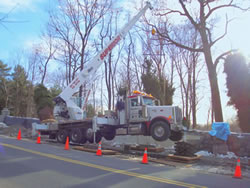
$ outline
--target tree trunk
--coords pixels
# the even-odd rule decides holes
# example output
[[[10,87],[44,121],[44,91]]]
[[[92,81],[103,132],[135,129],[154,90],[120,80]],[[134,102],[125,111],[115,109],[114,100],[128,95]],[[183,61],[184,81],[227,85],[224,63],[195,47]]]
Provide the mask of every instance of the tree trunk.
[[[221,101],[220,96],[218,84],[216,71],[215,67],[212,62],[212,59],[210,51],[207,51],[205,50],[204,54],[206,61],[208,71],[209,79],[211,90],[212,104],[212,108],[214,112],[215,120],[217,122],[223,122],[223,117],[221,105]]]
[[[82,39],[82,46],[83,44],[81,51],[81,57],[80,64],[81,62],[80,67],[80,71],[82,71],[84,67],[84,53],[85,51],[84,42]],[[79,107],[82,108],[82,96],[85,86],[83,89],[83,85],[85,85],[84,83],[80,86],[79,91],[79,99],[80,97],[79,103]],[[87,97],[85,93],[84,92],[84,97]]]
[[[193,53],[193,63],[192,61],[193,65],[192,63],[193,68],[192,73],[193,73],[192,78],[192,117],[193,123],[192,128],[195,129],[197,124],[196,115],[196,63],[195,58]]]
[[[212,58],[210,46],[208,42],[208,38],[207,37],[205,23],[204,26],[201,26],[200,32],[203,45],[203,51],[207,67],[209,79],[211,90],[212,104],[212,108],[214,112],[215,120],[217,122],[223,122],[223,116],[222,112],[220,96],[217,78],[216,67],[213,63]]]
[[[101,77],[101,115],[103,115],[103,108],[104,110],[103,103],[103,77]],[[103,73],[102,74],[103,76]]]
[[[111,52],[108,57],[107,61],[104,62],[105,66],[105,79],[108,95],[108,110],[111,110],[112,102],[112,97],[111,82],[111,63],[112,59]]]
[[[9,94],[7,87],[7,84],[5,80],[3,80],[3,83],[6,96],[5,103],[5,108],[8,108]]]
[[[111,56],[112,52],[111,54],[110,52],[108,60],[108,66],[107,64],[108,70],[108,109],[111,110],[112,108],[112,90],[111,86],[112,88],[111,81],[111,77],[112,71],[111,73],[112,69],[111,67],[112,59],[112,54]]]
[[[189,62],[187,62],[188,74],[188,80],[186,90],[186,117],[189,123],[190,126],[190,118],[191,120],[190,116],[190,112],[189,108],[191,108],[190,105],[191,107],[190,100],[190,95],[192,94],[191,91],[191,77],[192,71],[191,73]]]

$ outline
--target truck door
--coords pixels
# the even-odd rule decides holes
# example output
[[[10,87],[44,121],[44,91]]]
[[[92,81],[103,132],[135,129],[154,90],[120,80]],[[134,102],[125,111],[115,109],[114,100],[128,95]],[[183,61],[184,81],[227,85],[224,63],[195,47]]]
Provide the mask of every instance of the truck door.
[[[142,106],[141,101],[139,97],[139,96],[135,98],[130,98],[129,105],[130,108],[129,113],[130,113],[129,116],[129,122],[141,122],[142,120]]]

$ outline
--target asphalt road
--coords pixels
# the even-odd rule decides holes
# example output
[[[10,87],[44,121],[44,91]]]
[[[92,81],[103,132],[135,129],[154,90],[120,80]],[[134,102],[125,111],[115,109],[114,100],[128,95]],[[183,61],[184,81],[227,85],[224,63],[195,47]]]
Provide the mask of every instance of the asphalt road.
[[[250,179],[237,179],[227,176],[212,174],[207,174],[195,171],[184,169],[177,169],[173,167],[150,164],[145,165],[134,161],[124,160],[111,156],[95,156],[95,154],[73,150],[68,151],[64,149],[64,145],[56,146],[45,144],[37,144],[33,141],[29,140],[24,140],[19,141],[14,138],[9,138],[5,136],[0,136],[0,188],[73,188],[82,187],[94,188],[99,187],[103,188],[108,187],[144,187],[142,188],[151,187],[164,187],[172,188],[181,187],[198,188],[202,187],[221,188],[233,188],[237,187],[244,188],[250,188]]]

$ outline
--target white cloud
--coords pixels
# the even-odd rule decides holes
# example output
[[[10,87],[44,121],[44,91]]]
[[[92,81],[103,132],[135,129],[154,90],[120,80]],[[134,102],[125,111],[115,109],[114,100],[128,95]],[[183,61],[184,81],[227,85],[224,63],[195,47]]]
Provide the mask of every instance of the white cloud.
[[[1,0],[0,3],[0,12],[6,13],[7,12],[11,11],[13,9],[20,11],[29,10],[33,10],[33,11],[37,8],[36,5],[37,3],[41,1],[42,0]]]
[[[34,46],[35,44],[35,46],[40,44],[42,41],[40,37],[38,37],[32,36],[34,37],[30,37],[24,40],[23,47],[24,49],[29,50],[27,49],[32,49]]]

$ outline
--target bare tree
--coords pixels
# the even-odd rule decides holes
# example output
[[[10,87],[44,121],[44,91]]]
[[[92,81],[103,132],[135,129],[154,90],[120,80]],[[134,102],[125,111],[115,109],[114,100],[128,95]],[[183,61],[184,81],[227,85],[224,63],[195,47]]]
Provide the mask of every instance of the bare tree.
[[[140,39],[142,42],[142,46],[143,55],[145,58],[149,58],[152,60],[154,67],[156,67],[157,74],[160,84],[163,88],[161,88],[163,92],[162,94],[162,98],[164,102],[164,105],[163,103],[164,106],[167,101],[165,99],[167,95],[166,90],[166,78],[171,88],[172,87],[173,87],[174,68],[173,64],[169,64],[168,58],[167,46],[164,40],[165,40],[162,36],[158,35],[152,35],[151,32],[151,26],[147,25],[148,24],[143,24],[141,28],[144,32],[141,34],[138,32]],[[161,21],[156,24],[161,24]],[[169,70],[171,71],[166,71]]]
[[[132,89],[132,77],[131,64],[132,48],[134,47],[133,44],[131,33],[129,31],[129,41],[126,47],[126,59],[124,59],[124,64],[126,68],[125,71],[126,69],[125,77],[126,75],[126,82],[128,93],[128,95],[131,95]]]
[[[52,84],[53,82],[53,85],[58,87],[60,88],[64,88],[67,82],[65,75],[65,69],[61,67],[58,67],[57,71],[54,71],[48,75],[48,77],[51,82]]]
[[[50,61],[53,60],[54,56],[56,52],[56,48],[54,48],[53,39],[52,34],[47,29],[47,33],[42,35],[41,39],[42,39],[43,42],[36,46],[37,47],[35,51],[37,58],[39,62],[39,70],[41,75],[41,79],[40,83],[43,84],[44,84],[45,79],[48,72],[48,66]]]
[[[119,86],[126,87],[127,89],[127,95],[131,95],[133,90],[141,90],[142,88],[141,78],[141,74],[143,70],[143,56],[139,53],[137,51],[137,43],[138,38],[137,36],[132,34],[135,31],[132,31],[128,33],[126,42],[124,47],[124,51],[122,61],[122,66],[120,67],[119,74],[121,77]]]
[[[121,44],[117,46],[119,47],[117,48],[110,53],[108,57],[104,62],[104,71],[105,83],[107,90],[108,108],[109,110],[114,109],[115,103],[115,94],[116,82],[117,78],[116,75],[117,69],[117,65],[120,59],[121,52],[124,43]],[[110,40],[117,34],[118,26],[118,19],[119,19],[118,15],[120,11],[118,9],[112,8],[112,11],[104,17],[103,17],[101,22],[102,24],[101,30],[99,34],[99,40],[101,42],[96,42],[96,46],[98,50],[100,45],[101,50],[102,49],[103,49],[106,42],[109,42],[106,40]]]
[[[195,52],[189,51],[172,45],[168,45],[168,53],[170,58],[172,62],[176,68],[176,73],[177,71],[180,81],[181,93],[183,108],[183,114],[187,119],[190,124],[191,122],[191,113],[192,115],[192,120],[193,128],[195,128],[197,123],[196,122],[196,115],[197,107],[199,99],[197,97],[197,83],[200,81],[199,76],[200,73],[204,67],[204,64],[200,65],[199,60],[200,52]],[[199,37],[197,31],[193,30],[189,24],[185,24],[176,27],[175,38],[180,42],[186,45],[192,46],[194,47],[198,46],[201,42]]]
[[[37,81],[40,74],[39,69],[39,60],[38,53],[36,49],[37,48],[33,48],[30,54],[28,54],[28,64],[26,69],[27,71],[27,76],[30,82],[30,86],[28,88],[28,96],[29,102],[27,102],[27,110],[26,112],[28,117],[32,117],[36,116],[36,110],[34,100],[33,98],[34,94],[34,86]]]
[[[226,8],[231,8],[243,10],[248,10],[242,8],[233,0],[218,1],[214,0],[201,0],[189,1],[179,0],[178,6],[174,6],[177,8],[167,8],[161,7],[157,10],[156,15],[160,17],[168,20],[168,24],[163,24],[157,27],[157,24],[149,24],[156,28],[157,33],[165,39],[165,41],[178,47],[194,52],[201,52],[204,54],[205,62],[207,67],[211,90],[212,101],[215,118],[215,121],[223,122],[223,117],[219,90],[217,78],[216,67],[219,61],[217,59],[222,57],[220,56],[215,60],[213,60],[211,50],[214,45],[220,40],[226,36],[227,32],[228,25],[231,20],[228,19],[227,14],[225,17],[225,30],[223,34],[215,38],[212,37],[214,23],[213,22],[215,13]],[[182,19],[188,20],[199,34],[202,42],[202,45],[194,47],[192,46],[188,46],[177,41],[174,36],[171,30],[171,26],[170,22],[171,16],[174,16],[175,20]],[[169,6],[170,5],[169,0],[166,4]],[[231,52],[225,52],[223,56],[229,53]]]
[[[70,57],[70,60],[73,60],[73,65],[71,63],[68,67],[69,71],[67,73],[73,77],[76,71],[84,69],[84,65],[88,60],[88,56],[90,48],[89,44],[91,40],[91,34],[98,24],[103,16],[105,15],[110,8],[112,1],[108,0],[97,1],[87,0],[82,1],[78,0],[58,0],[59,4],[59,8],[57,12],[50,12],[50,21],[49,25],[54,31],[54,36],[66,43],[68,48],[67,53],[73,55],[75,51],[79,56]],[[71,64],[74,68],[74,73],[70,72],[71,70]],[[82,86],[79,92],[80,98],[82,95]]]

